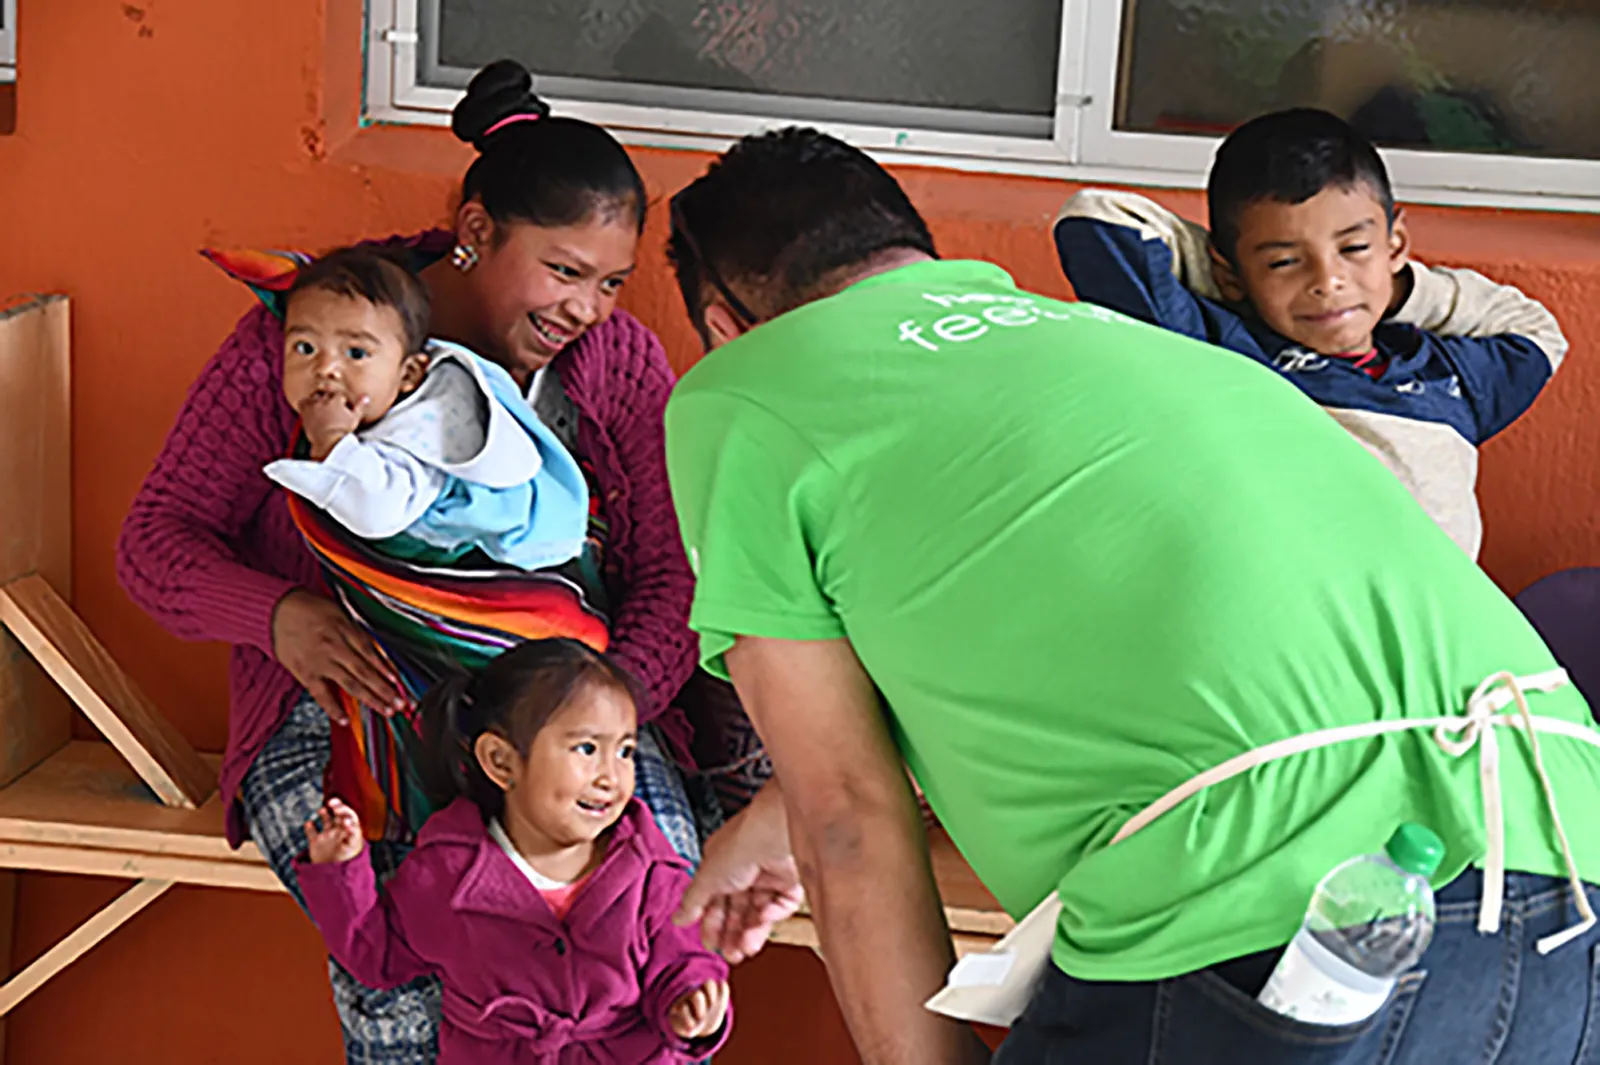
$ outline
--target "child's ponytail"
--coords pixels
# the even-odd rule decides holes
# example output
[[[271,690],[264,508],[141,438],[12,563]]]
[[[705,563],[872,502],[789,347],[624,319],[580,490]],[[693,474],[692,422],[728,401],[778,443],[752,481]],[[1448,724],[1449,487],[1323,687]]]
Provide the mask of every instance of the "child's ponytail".
[[[634,700],[633,683],[624,670],[601,653],[574,639],[560,637],[524,642],[496,657],[479,674],[453,673],[434,683],[421,701],[422,736],[428,751],[422,783],[434,808],[441,808],[460,796],[471,799],[487,818],[500,816],[504,809],[504,791],[483,771],[475,748],[482,733],[493,732],[505,739],[522,757],[526,757],[535,735],[572,694],[585,685],[606,685]]]
[[[452,673],[431,686],[420,705],[424,736],[431,754],[423,783],[435,808],[442,807],[461,795],[470,798],[489,816],[496,814],[503,805],[503,794],[482,771],[475,752],[476,739],[489,725],[474,695],[475,678],[465,673]]]

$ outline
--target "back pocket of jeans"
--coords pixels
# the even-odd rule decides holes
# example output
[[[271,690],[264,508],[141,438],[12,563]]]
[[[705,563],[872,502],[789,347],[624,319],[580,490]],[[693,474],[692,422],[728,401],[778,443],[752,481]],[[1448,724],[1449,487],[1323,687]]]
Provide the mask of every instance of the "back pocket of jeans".
[[[1281,1065],[1340,1065],[1379,1061],[1395,1043],[1398,1027],[1402,1027],[1426,975],[1417,970],[1402,977],[1385,1006],[1372,1017],[1351,1026],[1321,1026],[1294,1020],[1267,1008],[1215,973],[1203,971],[1164,982],[1158,997],[1152,1065]]]
[[[1574,1065],[1600,1065],[1600,944],[1596,944],[1591,950],[1588,1000],[1587,1011],[1583,1033]],[[1591,890],[1591,898],[1596,894]]]

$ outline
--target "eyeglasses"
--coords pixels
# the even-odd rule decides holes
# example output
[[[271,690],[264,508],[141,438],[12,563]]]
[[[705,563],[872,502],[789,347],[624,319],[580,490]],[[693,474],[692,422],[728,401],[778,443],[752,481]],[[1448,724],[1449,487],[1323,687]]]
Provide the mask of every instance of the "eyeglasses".
[[[673,232],[679,235],[697,261],[700,271],[726,303],[731,311],[748,327],[754,327],[759,320],[739,297],[735,295],[719,275],[698,245],[686,221],[682,207],[681,200],[687,189],[674,195],[669,202],[669,214]]]

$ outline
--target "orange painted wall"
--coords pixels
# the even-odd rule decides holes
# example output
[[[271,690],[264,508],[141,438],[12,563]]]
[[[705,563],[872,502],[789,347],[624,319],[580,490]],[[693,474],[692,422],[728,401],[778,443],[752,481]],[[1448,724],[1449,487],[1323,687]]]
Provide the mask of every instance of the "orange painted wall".
[[[442,219],[467,153],[440,131],[354,128],[360,69],[358,0],[136,0],[22,2],[18,130],[0,138],[0,292],[60,290],[74,297],[74,492],[77,607],[153,698],[200,748],[220,750],[226,733],[221,648],[183,645],[165,636],[121,595],[111,555],[118,526],[194,374],[249,301],[194,254],[202,244],[325,247],[359,237],[424,226]],[[336,1033],[315,932],[284,897],[178,888],[15,1011],[8,1027],[9,1065],[62,1065],[106,1061],[268,1063],[337,1061]],[[1417,243],[1425,257],[1479,268],[1549,301],[1576,341],[1570,364],[1529,416],[1484,452],[1487,567],[1512,590],[1559,566],[1600,561],[1600,525],[1590,488],[1600,482],[1600,366],[1600,217],[1544,216],[1425,209],[1414,212]],[[1048,294],[1066,294],[1047,236],[1047,223],[1068,190],[1062,183],[911,170],[902,176],[949,255],[987,256],[1011,268],[1024,284]],[[739,973],[740,1029],[726,1062],[848,1062],[851,1057],[819,967],[807,953],[781,950]],[[115,881],[27,875],[21,887],[13,962],[24,964],[118,890]],[[657,214],[625,303],[660,331],[681,370],[697,353],[665,269]],[[637,157],[654,194],[672,192],[705,165],[703,156],[642,150]],[[1196,195],[1163,196],[1184,210],[1198,210]]]

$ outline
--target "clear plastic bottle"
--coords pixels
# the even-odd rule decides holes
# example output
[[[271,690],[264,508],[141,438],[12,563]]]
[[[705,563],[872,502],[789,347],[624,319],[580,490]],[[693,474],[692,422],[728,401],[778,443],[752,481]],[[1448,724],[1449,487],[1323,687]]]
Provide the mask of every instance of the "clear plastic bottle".
[[[1301,929],[1289,945],[1258,999],[1262,1004],[1286,1016],[1312,1024],[1350,1025],[1371,1016],[1384,1005],[1397,978],[1419,961],[1432,938],[1436,905],[1428,879],[1438,870],[1445,848],[1438,835],[1422,825],[1406,822],[1395,831],[1382,854],[1359,856],[1336,867],[1317,886]]]

